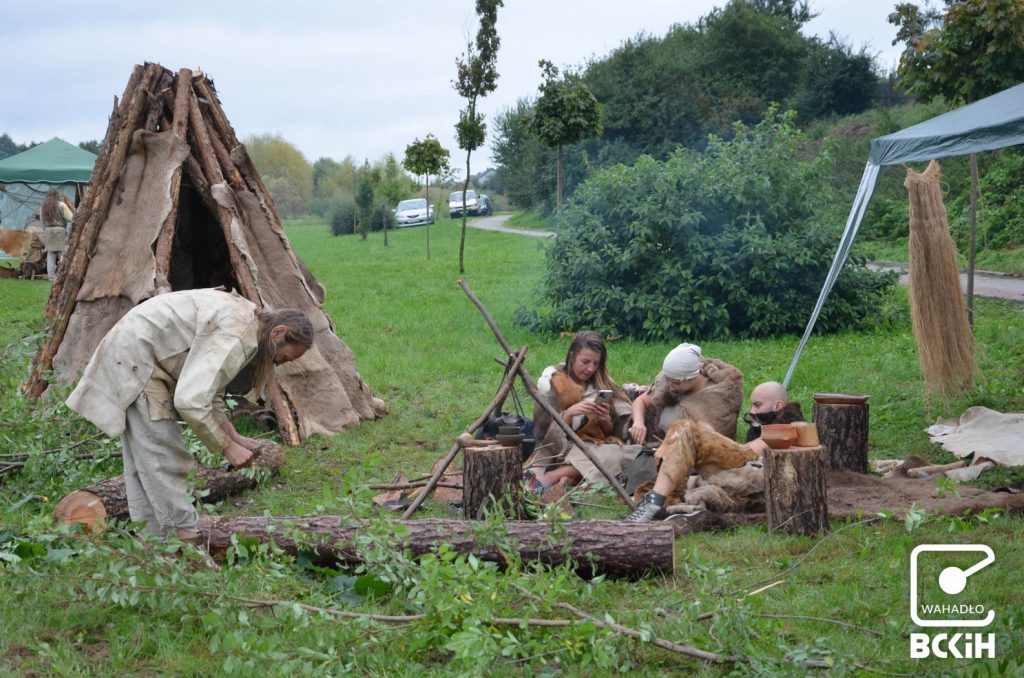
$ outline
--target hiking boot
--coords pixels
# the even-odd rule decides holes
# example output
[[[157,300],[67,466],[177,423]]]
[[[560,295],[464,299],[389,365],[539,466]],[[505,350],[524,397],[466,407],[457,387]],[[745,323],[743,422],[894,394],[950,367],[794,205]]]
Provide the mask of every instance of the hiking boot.
[[[643,523],[650,522],[664,516],[664,503],[666,498],[652,490],[644,494],[642,498],[633,511],[624,521],[631,523]]]

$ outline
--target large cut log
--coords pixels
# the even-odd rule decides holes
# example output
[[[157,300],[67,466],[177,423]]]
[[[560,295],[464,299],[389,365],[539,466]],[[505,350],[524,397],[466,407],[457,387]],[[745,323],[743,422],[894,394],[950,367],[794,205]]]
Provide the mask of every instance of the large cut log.
[[[430,552],[442,544],[449,544],[455,551],[504,565],[508,562],[495,541],[514,543],[523,561],[559,565],[571,560],[580,575],[586,577],[602,574],[612,577],[636,578],[655,573],[671,574],[674,570],[674,529],[667,523],[632,524],[621,521],[578,521],[554,524],[537,521],[508,521],[481,535],[479,523],[458,520],[426,519],[394,521],[404,529],[397,548],[408,549],[415,558]],[[232,536],[255,538],[264,543],[272,541],[285,552],[295,555],[301,550],[295,539],[299,537],[317,563],[325,566],[360,564],[361,560],[356,547],[356,538],[366,523],[336,516],[278,517],[201,516],[198,525],[209,553],[220,560],[232,545]]]
[[[507,518],[525,518],[524,507],[520,490],[522,483],[522,458],[519,446],[494,445],[485,447],[468,447],[464,451],[463,486],[463,498],[464,516],[468,519],[483,519],[488,511],[498,511]]]
[[[103,529],[106,519],[129,520],[129,513],[124,475],[111,478],[68,494],[57,503],[54,510],[54,519],[69,524],[82,524],[92,530]],[[256,473],[248,473],[238,469],[226,470],[222,467],[212,468],[198,465],[196,475],[196,490],[206,493],[198,499],[205,503],[214,503],[253,488],[257,485],[261,476],[260,469],[276,474],[286,463],[286,458],[280,447],[271,443],[266,443],[254,454]]]
[[[831,470],[848,470],[866,474],[868,470],[868,450],[869,410],[867,402],[852,404],[821,403],[815,400],[813,407],[813,420],[816,426],[820,442],[827,451],[828,464]]]
[[[763,455],[766,511],[769,530],[796,535],[813,535],[824,534],[828,529],[828,511],[826,485],[826,475],[828,467],[825,449],[821,446],[813,447],[791,447],[784,449],[766,449]]]

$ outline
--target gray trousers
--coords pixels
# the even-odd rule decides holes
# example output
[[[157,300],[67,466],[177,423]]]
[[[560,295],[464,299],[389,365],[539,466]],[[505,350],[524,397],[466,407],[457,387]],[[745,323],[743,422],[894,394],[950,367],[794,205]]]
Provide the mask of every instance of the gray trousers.
[[[179,424],[173,420],[151,420],[149,412],[148,398],[142,393],[126,412],[126,427],[122,437],[124,475],[130,516],[133,522],[145,522],[147,531],[166,536],[173,536],[176,530],[196,531],[198,517],[188,490],[187,477],[195,465],[195,460],[186,448]]]

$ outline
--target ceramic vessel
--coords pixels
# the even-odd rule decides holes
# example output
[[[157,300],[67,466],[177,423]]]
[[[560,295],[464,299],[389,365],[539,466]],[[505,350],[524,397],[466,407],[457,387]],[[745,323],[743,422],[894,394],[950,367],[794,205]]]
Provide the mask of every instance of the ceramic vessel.
[[[793,426],[797,429],[797,439],[796,444],[802,447],[814,447],[820,444],[815,423],[810,422],[794,422]]]
[[[791,424],[770,424],[762,426],[761,437],[772,449],[784,449],[793,445],[797,439],[797,431],[795,426]]]
[[[820,404],[845,405],[856,405],[865,404],[869,397],[867,394],[847,393],[817,393],[813,395],[814,401]]]

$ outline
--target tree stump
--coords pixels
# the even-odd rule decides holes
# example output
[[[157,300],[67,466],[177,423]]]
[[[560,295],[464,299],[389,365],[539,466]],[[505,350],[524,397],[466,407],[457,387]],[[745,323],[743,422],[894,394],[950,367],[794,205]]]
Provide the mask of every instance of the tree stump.
[[[463,500],[464,516],[468,519],[482,520],[486,511],[498,510],[509,519],[520,519],[524,517],[521,489],[522,477],[521,454],[519,446],[493,446],[464,448],[463,487]]]
[[[816,400],[813,405],[813,420],[816,424],[820,443],[827,451],[828,462],[830,470],[849,470],[861,473],[868,473],[868,448],[869,410],[867,402],[848,404],[831,404],[821,403]]]
[[[811,447],[792,447],[784,449],[767,449],[764,454],[764,471],[766,512],[769,530],[798,535],[819,535],[828,530],[828,513],[826,487],[827,455],[824,446]]]

